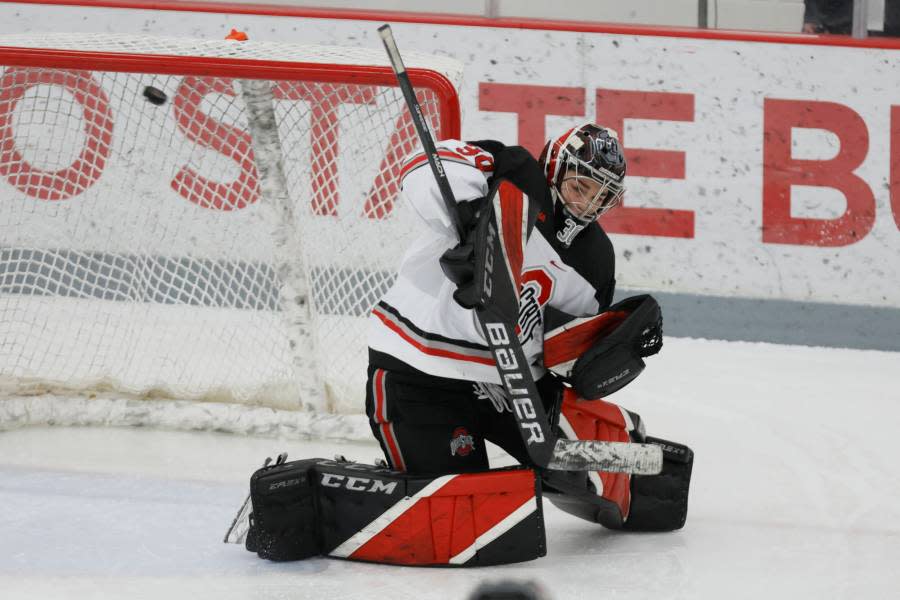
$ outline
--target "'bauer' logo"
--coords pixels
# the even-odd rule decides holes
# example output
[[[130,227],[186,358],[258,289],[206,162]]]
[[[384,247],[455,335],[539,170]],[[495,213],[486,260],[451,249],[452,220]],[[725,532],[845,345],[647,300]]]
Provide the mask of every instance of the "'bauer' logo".
[[[531,396],[527,387],[524,383],[526,380],[512,347],[506,326],[502,323],[490,323],[485,322],[484,327],[496,361],[502,375],[504,386],[509,393],[521,428],[528,432],[527,444],[541,443],[545,441],[543,429],[538,421],[535,406],[535,401]]]

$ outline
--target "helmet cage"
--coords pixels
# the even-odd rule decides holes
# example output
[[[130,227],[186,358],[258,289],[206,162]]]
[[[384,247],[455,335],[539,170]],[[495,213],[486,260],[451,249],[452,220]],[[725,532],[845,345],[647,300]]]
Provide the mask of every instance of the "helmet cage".
[[[621,165],[623,171],[619,174],[606,167],[611,159],[615,162],[616,146],[619,138],[613,130],[604,128],[592,123],[587,123],[579,127],[574,127],[555,140],[548,143],[541,156],[547,180],[555,200],[559,202],[564,213],[583,223],[589,223],[621,202],[625,192],[624,182],[625,178],[624,161]],[[600,188],[590,201],[577,207],[570,205],[563,193],[563,183],[574,178],[588,178],[600,184]]]
[[[561,156],[562,168],[558,178],[557,192],[567,212],[577,219],[583,222],[591,222],[620,203],[624,195],[625,189],[622,177],[603,167],[596,168],[575,156],[565,147],[560,152]],[[599,187],[590,200],[584,203],[578,208],[568,199],[566,194],[567,182],[571,185],[579,179],[588,179],[599,184]],[[572,194],[577,193],[573,189]]]

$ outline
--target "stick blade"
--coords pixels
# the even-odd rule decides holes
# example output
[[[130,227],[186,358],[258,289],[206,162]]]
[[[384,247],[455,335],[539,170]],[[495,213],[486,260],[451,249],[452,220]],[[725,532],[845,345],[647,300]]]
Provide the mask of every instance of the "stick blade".
[[[657,445],[620,442],[611,442],[588,440],[574,440],[558,439],[553,452],[553,456],[546,468],[553,470],[622,472],[641,475],[656,475],[661,472],[663,464],[663,453],[661,448]]]
[[[250,515],[252,508],[249,495],[246,500],[239,509],[233,521],[224,538],[224,543],[243,544],[245,541],[250,528]]]
[[[250,528],[250,515],[252,511],[251,495],[248,494],[233,520],[222,542],[227,543],[243,544],[245,541]],[[277,465],[286,461],[287,457],[287,453],[281,453],[277,458]],[[271,457],[267,457],[263,463],[262,468],[266,467],[273,462]]]

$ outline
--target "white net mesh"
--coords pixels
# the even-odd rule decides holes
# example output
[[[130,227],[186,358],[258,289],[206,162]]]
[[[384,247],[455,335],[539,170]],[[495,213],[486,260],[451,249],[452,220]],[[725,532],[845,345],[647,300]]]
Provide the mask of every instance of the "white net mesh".
[[[363,75],[351,65],[385,65],[380,52],[268,44],[116,36],[0,36],[0,45],[133,54],[124,66],[92,70],[96,63],[82,55],[62,59],[0,48],[0,347],[0,398],[48,392],[235,402],[281,408],[358,413],[362,410],[365,369],[365,315],[387,286],[413,231],[406,208],[395,203],[400,160],[417,146],[415,132],[388,68]],[[458,136],[457,100],[419,81],[418,97],[438,136]],[[305,64],[264,63],[284,74],[274,81],[234,78],[234,62],[199,57],[301,62]],[[431,66],[459,82],[459,66],[448,60],[411,56],[407,66]],[[329,64],[327,81],[316,80],[309,63]],[[185,57],[158,61],[165,67],[154,73],[149,53]]]

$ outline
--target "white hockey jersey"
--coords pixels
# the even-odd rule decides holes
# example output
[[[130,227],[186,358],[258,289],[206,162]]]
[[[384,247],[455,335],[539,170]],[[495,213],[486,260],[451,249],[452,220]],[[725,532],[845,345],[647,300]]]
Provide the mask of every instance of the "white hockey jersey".
[[[402,201],[412,206],[422,222],[422,231],[403,257],[395,284],[373,309],[369,321],[368,343],[371,349],[388,355],[426,373],[447,378],[501,383],[494,362],[473,310],[461,308],[452,297],[456,287],[443,273],[439,263],[440,256],[458,243],[458,238],[425,155],[420,152],[407,160],[401,172]],[[541,362],[545,319],[548,307],[576,316],[592,316],[605,309],[611,300],[614,283],[612,245],[596,223],[582,231],[569,248],[556,241],[553,210],[542,210],[525,248],[519,316],[519,337],[536,379],[545,373]],[[438,149],[456,200],[461,203],[486,196],[491,178],[505,155],[503,150],[492,154],[478,146],[455,140],[446,140],[438,144]],[[540,168],[531,159],[528,168]],[[494,142],[492,148],[503,145]]]

